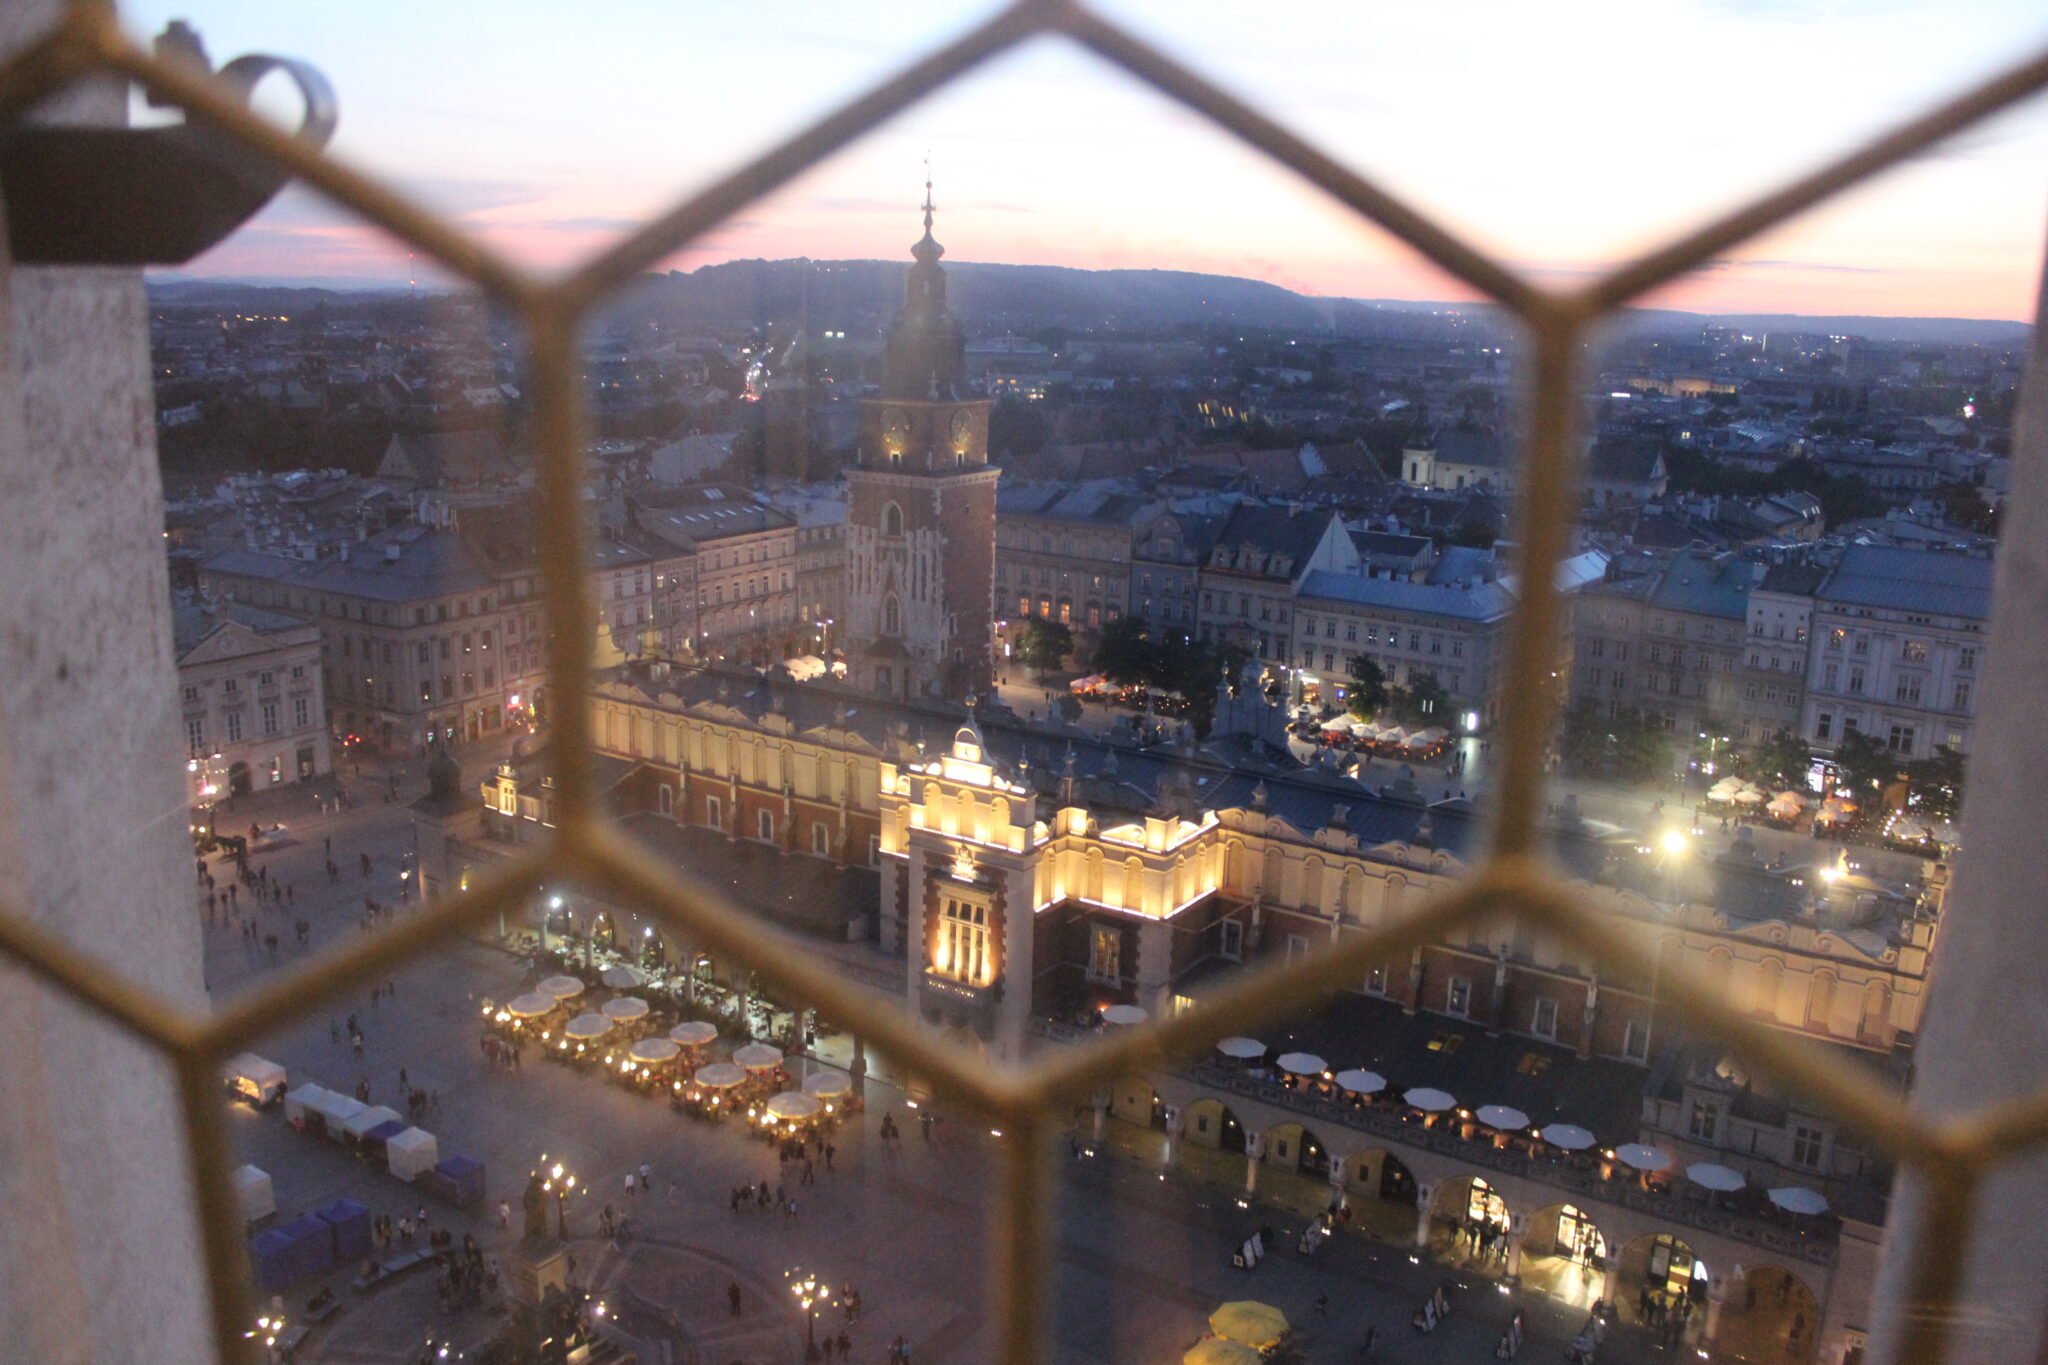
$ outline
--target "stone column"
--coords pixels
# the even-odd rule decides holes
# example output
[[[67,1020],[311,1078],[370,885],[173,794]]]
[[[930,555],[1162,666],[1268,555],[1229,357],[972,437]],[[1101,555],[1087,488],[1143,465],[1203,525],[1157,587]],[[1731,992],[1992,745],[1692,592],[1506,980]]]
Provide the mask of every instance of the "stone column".
[[[148,312],[136,269],[12,266],[0,233],[0,499],[11,529],[0,545],[0,903],[185,1010],[203,1007],[202,956],[174,667],[149,359]],[[180,1104],[161,1056],[0,957],[0,1304],[0,1357],[62,1365],[131,1358],[215,1361]],[[125,121],[126,85],[95,81],[42,104],[38,118],[117,125]],[[59,20],[59,0],[21,0],[0,8],[0,56],[10,56]]]
[[[1185,1127],[1184,1112],[1177,1106],[1168,1106],[1165,1115],[1165,1141],[1163,1151],[1163,1168],[1170,1170],[1176,1167],[1179,1159],[1182,1139]]]
[[[1431,1215],[1431,1201],[1435,1187],[1428,1185],[1418,1185],[1418,1217],[1415,1235],[1415,1246],[1420,1249],[1428,1249]]]
[[[1245,1185],[1245,1196],[1250,1197],[1257,1193],[1260,1170],[1265,1148],[1265,1139],[1260,1133],[1248,1136],[1245,1149],[1247,1162]]]
[[[1700,1340],[1701,1349],[1710,1354],[1717,1342],[1727,1290],[1727,1283],[1724,1277],[1712,1277],[1710,1281]]]
[[[2039,682],[2048,670],[2048,536],[2048,326],[2048,283],[2044,283],[2013,432],[2012,488],[1999,541],[1991,630],[1977,715],[1968,738],[1971,763],[1963,817],[1970,845],[1957,862],[1939,932],[1909,1102],[1923,1120],[1939,1122],[2037,1094],[2048,1086],[2048,936],[2040,932],[2040,851],[2048,837],[2048,811],[2039,799],[2041,774],[2048,769],[2048,728],[2039,724]],[[1823,1310],[1823,1341],[1861,1323],[1873,1323],[1871,1365],[1912,1365],[1904,1338],[1907,1324],[1933,1313],[1946,1320],[1948,1360],[2034,1360],[2040,1355],[2048,1314],[2039,1268],[2048,1261],[2048,1151],[2039,1146],[1998,1165],[1974,1192],[1967,1241],[1942,1253],[1955,1261],[1953,1302],[1942,1310],[1916,1302],[1915,1261],[1941,1195],[1909,1168],[1902,1172],[1890,1208],[1883,1263],[1874,1291],[1851,1297],[1840,1283]]]
[[[864,1040],[857,1035],[853,1038],[853,1052],[848,1070],[851,1083],[851,1094],[855,1100],[864,1100],[865,1083],[867,1068]]]
[[[1344,1205],[1346,1189],[1345,1168],[1347,1163],[1343,1160],[1332,1158],[1326,1175],[1330,1186],[1330,1196],[1329,1209],[1333,1214],[1342,1209]]]
[[[1112,1102],[1112,1096],[1106,1092],[1099,1091],[1091,1095],[1092,1119],[1092,1143],[1099,1144],[1104,1140],[1107,1116]]]

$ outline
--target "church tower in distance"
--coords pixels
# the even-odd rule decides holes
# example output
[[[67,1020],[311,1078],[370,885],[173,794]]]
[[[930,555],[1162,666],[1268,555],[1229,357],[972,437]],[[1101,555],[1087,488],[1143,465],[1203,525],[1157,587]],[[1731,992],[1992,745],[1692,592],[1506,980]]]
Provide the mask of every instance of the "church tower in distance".
[[[942,246],[932,237],[933,206],[927,179],[923,237],[913,246],[904,306],[891,328],[879,397],[861,400],[857,466],[848,470],[846,633],[849,672],[858,687],[900,700],[935,695],[961,702],[986,690],[991,680],[992,584],[998,469],[988,465],[989,399],[970,396],[966,383],[963,334],[947,305]]]

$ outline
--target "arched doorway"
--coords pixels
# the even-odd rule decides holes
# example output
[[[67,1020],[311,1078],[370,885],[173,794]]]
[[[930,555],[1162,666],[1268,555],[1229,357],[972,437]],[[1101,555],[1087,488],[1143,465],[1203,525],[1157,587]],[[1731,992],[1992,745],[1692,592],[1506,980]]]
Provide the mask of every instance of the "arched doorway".
[[[1790,1365],[1812,1365],[1816,1358],[1820,1316],[1817,1298],[1801,1278],[1781,1268],[1765,1265],[1740,1269],[1727,1289],[1715,1345],[1717,1353],[1731,1359],[1783,1361]]]
[[[1613,1300],[1619,1320],[1649,1328],[1670,1344],[1696,1337],[1704,1324],[1708,1278],[1708,1269],[1687,1243],[1670,1234],[1657,1234],[1633,1240],[1622,1249],[1617,1266]]]
[[[1345,1222],[1359,1231],[1384,1240],[1396,1242],[1412,1238],[1419,1187],[1409,1169],[1387,1150],[1372,1148],[1354,1154],[1346,1161],[1343,1206]]]
[[[1509,1210],[1499,1193],[1482,1177],[1470,1176],[1441,1181],[1432,1195],[1430,1248],[1441,1259],[1484,1265],[1505,1263],[1508,1248]]]
[[[230,765],[228,773],[228,793],[230,797],[248,795],[252,789],[252,773],[249,765],[246,761],[237,760]]]
[[[1219,1101],[1204,1098],[1189,1105],[1186,1112],[1185,1141],[1190,1145],[1243,1154],[1246,1144],[1245,1132],[1237,1116]]]
[[[651,970],[658,970],[665,966],[668,958],[667,947],[663,936],[648,925],[643,932],[641,950],[641,966]]]
[[[1110,1090],[1112,1116],[1127,1123],[1142,1127],[1164,1128],[1164,1106],[1149,1083],[1140,1077],[1128,1076],[1115,1081]]]
[[[617,938],[617,932],[611,916],[608,912],[600,912],[593,918],[591,929],[591,941],[594,949],[609,949],[615,946]]]
[[[1315,1135],[1296,1123],[1283,1123],[1266,1132],[1263,1160],[1270,1169],[1316,1176],[1326,1176],[1329,1166],[1327,1153]]]
[[[1569,1203],[1548,1205],[1530,1215],[1521,1243],[1520,1272],[1524,1284],[1580,1308],[1587,1309],[1605,1297],[1609,1274],[1609,1246],[1587,1210]]]

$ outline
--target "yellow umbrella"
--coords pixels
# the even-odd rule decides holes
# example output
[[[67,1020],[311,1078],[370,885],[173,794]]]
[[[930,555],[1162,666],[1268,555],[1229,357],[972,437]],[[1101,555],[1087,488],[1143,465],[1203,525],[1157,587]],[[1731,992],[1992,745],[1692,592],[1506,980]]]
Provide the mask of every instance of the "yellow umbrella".
[[[1219,1336],[1262,1349],[1276,1343],[1289,1325],[1284,1313],[1269,1305],[1255,1301],[1233,1301],[1222,1305],[1209,1316],[1210,1329]]]
[[[1219,1337],[1211,1337],[1203,1340],[1185,1354],[1182,1365],[1261,1365],[1263,1358],[1259,1352],[1241,1343]]]

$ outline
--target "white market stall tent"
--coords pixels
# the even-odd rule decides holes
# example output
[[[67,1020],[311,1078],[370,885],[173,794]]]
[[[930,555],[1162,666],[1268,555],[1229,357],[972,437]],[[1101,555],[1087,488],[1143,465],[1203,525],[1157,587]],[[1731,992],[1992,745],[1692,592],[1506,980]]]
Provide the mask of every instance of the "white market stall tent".
[[[308,1082],[285,1095],[285,1116],[288,1122],[301,1124],[308,1116],[309,1111],[318,1112],[318,1106],[332,1093],[319,1085]]]
[[[276,1207],[272,1180],[268,1173],[252,1165],[245,1164],[231,1173],[230,1182],[245,1223],[253,1223],[273,1215]]]
[[[223,1067],[223,1075],[235,1093],[260,1105],[268,1104],[287,1089],[287,1073],[285,1068],[252,1053],[244,1052],[230,1059]]]
[[[384,1106],[368,1106],[346,1120],[343,1126],[349,1137],[357,1141],[365,1139],[370,1132],[385,1123],[402,1119],[397,1111]]]
[[[437,1142],[433,1135],[415,1126],[391,1137],[386,1145],[388,1167],[392,1175],[409,1182],[424,1172],[433,1168],[438,1163]]]

